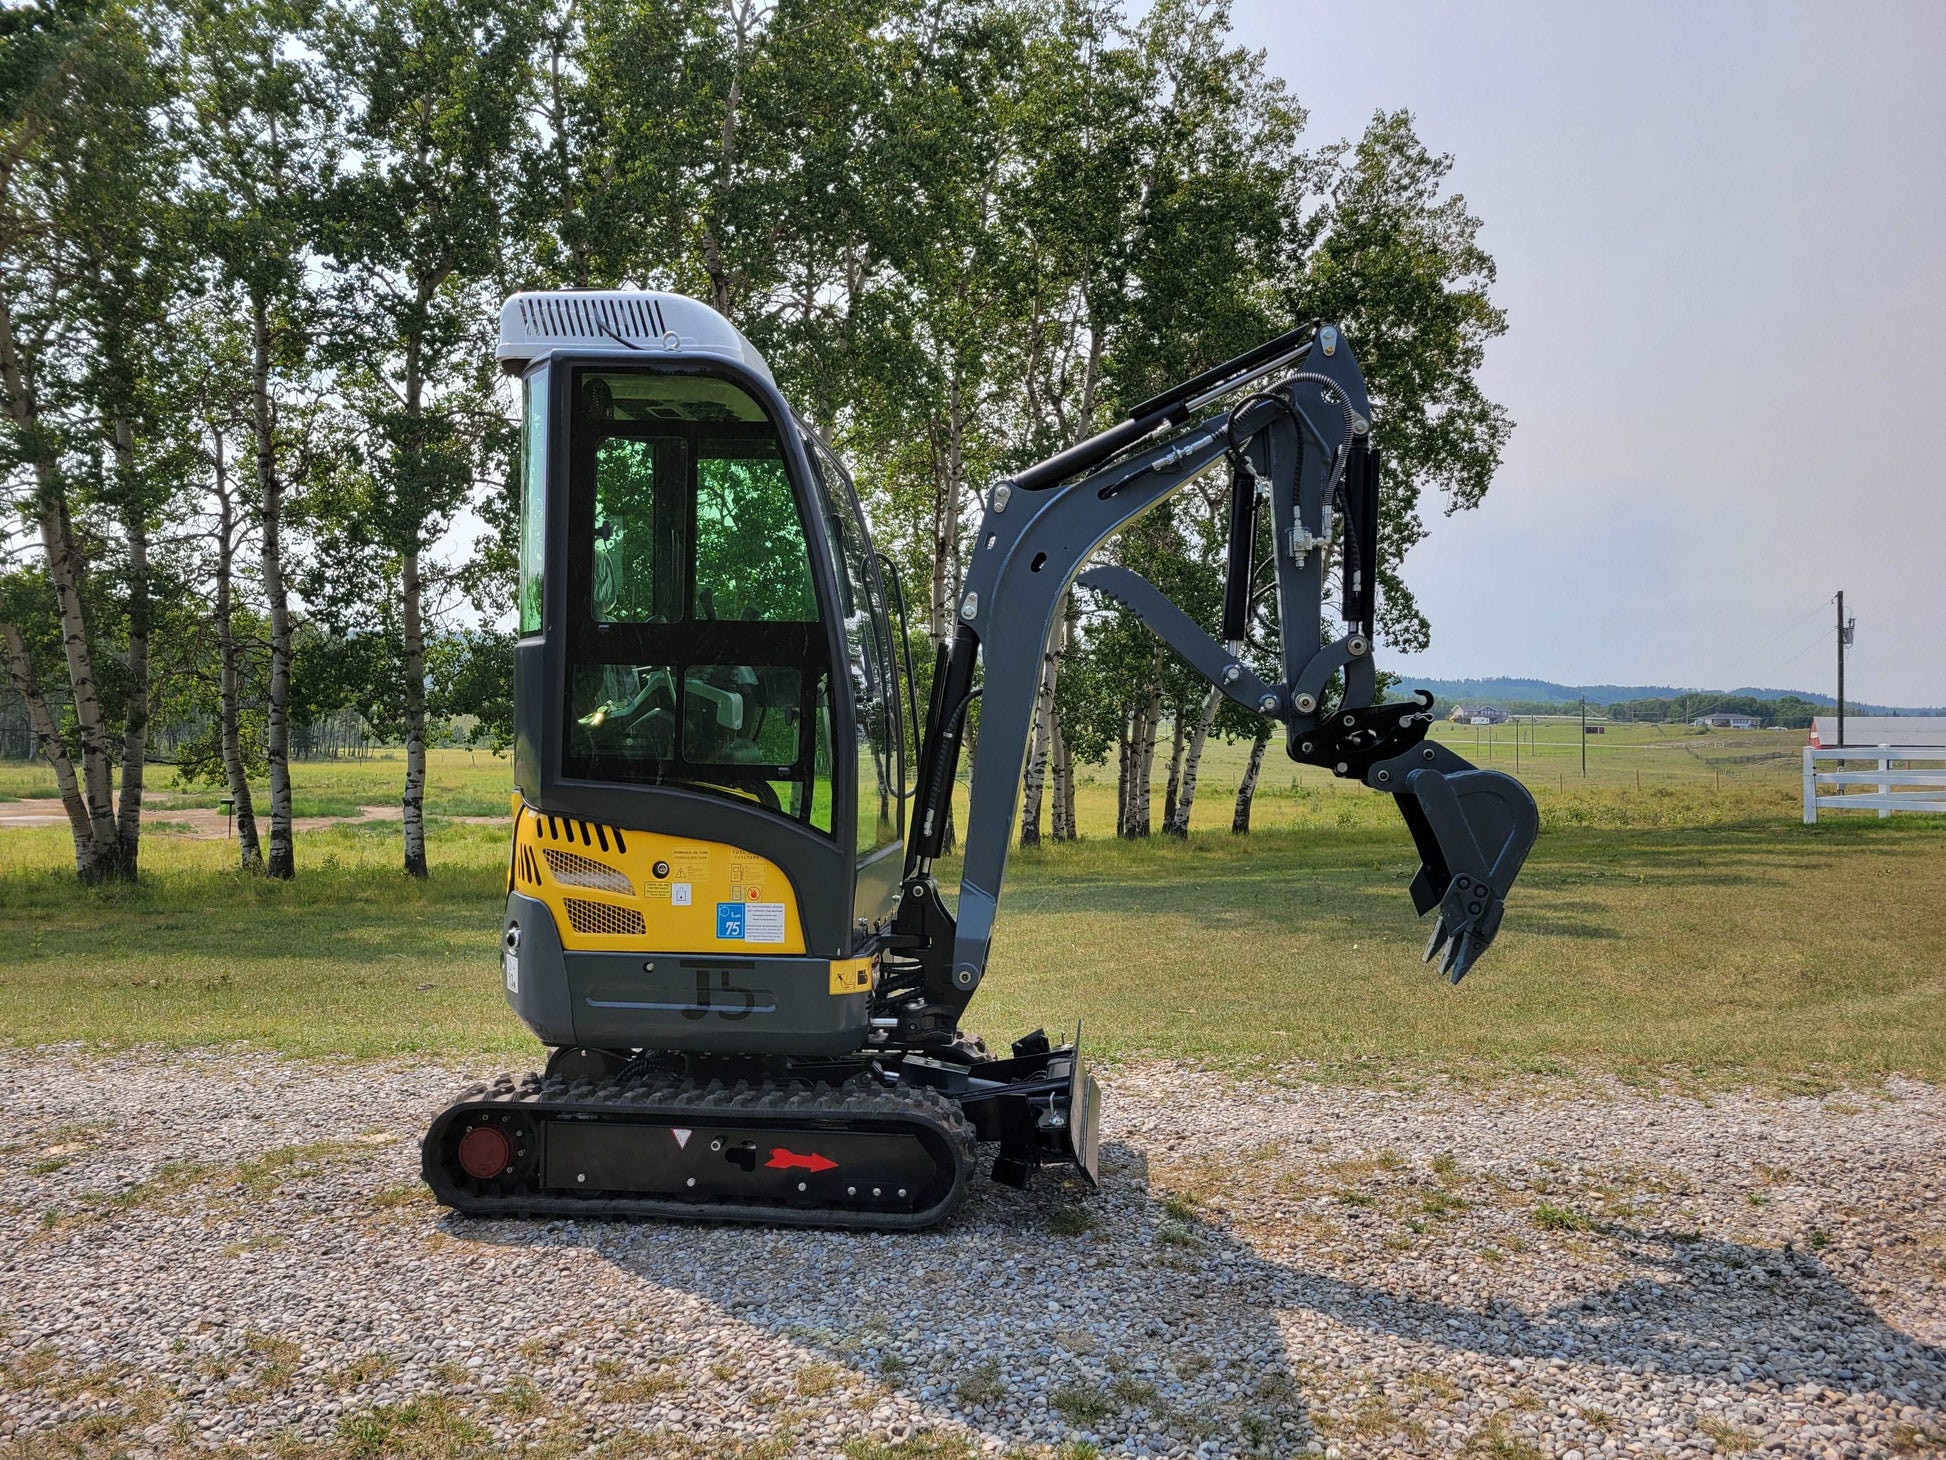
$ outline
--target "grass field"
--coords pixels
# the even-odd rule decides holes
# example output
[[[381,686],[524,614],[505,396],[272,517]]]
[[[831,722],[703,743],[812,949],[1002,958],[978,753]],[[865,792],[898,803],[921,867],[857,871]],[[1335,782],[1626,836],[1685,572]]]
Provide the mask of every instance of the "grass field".
[[[1098,1051],[1251,1061],[1314,1061],[1328,1074],[1440,1068],[1492,1073],[1546,1067],[1685,1075],[1713,1082],[1872,1078],[1892,1071],[1946,1079],[1946,975],[1933,937],[1946,895],[1946,825],[1938,819],[1796,821],[1796,735],[1711,735],[1617,726],[1580,779],[1578,745],[1542,729],[1520,765],[1542,808],[1544,831],[1494,950],[1459,988],[1446,987],[1416,957],[1425,932],[1404,895],[1414,858],[1389,800],[1293,766],[1272,749],[1248,840],[1226,833],[1243,746],[1212,750],[1191,840],[1123,844],[1108,836],[1114,785],[1101,775],[1081,786],[1082,843],[1018,853],[975,1025],[997,1036],[1082,1018]],[[235,875],[228,842],[161,835],[146,840],[141,885],[85,892],[74,886],[65,829],[0,829],[0,1037],[28,1045],[63,1040],[197,1044],[239,1039],[307,1055],[535,1053],[501,1002],[492,959],[504,878],[505,829],[449,820],[504,811],[508,769],[488,755],[436,752],[431,780],[433,878],[416,884],[399,875],[397,825],[339,826],[300,836],[298,881],[274,886]],[[401,761],[383,758],[296,768],[300,803],[350,810],[395,799]],[[43,796],[53,789],[42,768],[0,766],[0,795]],[[1480,761],[1512,770],[1511,732],[1504,733]],[[1473,730],[1440,729],[1471,756]]]

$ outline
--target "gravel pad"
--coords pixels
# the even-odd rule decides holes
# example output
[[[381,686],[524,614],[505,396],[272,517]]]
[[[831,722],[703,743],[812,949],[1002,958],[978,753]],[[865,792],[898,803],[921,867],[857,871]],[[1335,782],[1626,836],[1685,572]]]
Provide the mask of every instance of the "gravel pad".
[[[940,1232],[891,1236],[677,1225],[455,1220],[417,1184],[419,1129],[480,1070],[316,1064],[232,1051],[94,1057],[58,1049],[0,1055],[15,1107],[0,1137],[0,1457],[226,1454],[290,1457],[824,1457],[935,1460],[971,1455],[1279,1455],[1682,1456],[1752,1452],[1815,1457],[1946,1455],[1946,1092],[1911,1083],[1815,1096],[1697,1096],[1564,1079],[1478,1089],[1442,1082],[1379,1092],[1304,1082],[1241,1084],[1184,1065],[1130,1065],[1107,1079],[1101,1191],[1049,1172],[1023,1195],[978,1178],[969,1205]]]

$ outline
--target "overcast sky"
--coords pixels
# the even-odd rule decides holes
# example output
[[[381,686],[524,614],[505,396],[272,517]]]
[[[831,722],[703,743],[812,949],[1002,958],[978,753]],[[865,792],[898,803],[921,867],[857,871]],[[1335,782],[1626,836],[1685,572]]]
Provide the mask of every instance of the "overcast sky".
[[[1481,509],[1434,523],[1406,569],[1435,630],[1429,653],[1382,663],[1430,676],[1528,675],[1562,681],[1832,688],[1832,594],[1841,587],[1859,624],[1846,695],[1886,703],[1946,704],[1946,86],[1946,3],[1849,5],[1320,3],[1316,0],[1238,0],[1236,27],[1309,108],[1314,143],[1358,132],[1375,108],[1409,107],[1428,146],[1456,158],[1451,180],[1482,220],[1510,330],[1489,349],[1484,385],[1517,422],[1504,465]]]

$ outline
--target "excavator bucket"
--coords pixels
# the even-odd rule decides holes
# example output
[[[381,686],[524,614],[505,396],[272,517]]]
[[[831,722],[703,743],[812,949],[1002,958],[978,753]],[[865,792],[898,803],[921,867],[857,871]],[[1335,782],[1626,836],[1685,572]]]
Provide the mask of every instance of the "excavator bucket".
[[[1428,745],[1386,767],[1379,784],[1394,790],[1396,801],[1416,844],[1422,864],[1409,889],[1418,914],[1438,913],[1424,956],[1427,962],[1440,958],[1440,970],[1456,984],[1491,944],[1502,922],[1505,900],[1537,836],[1538,814],[1532,796],[1519,781],[1501,772],[1477,769],[1445,748]]]

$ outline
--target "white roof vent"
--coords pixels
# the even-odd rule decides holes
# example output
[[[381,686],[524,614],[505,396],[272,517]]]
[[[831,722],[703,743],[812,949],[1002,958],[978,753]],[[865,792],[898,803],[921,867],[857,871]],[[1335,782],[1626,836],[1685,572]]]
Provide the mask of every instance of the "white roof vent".
[[[497,358],[503,361],[529,362],[547,357],[554,351],[713,357],[735,362],[772,381],[771,371],[757,350],[728,320],[701,302],[677,295],[650,291],[603,290],[523,292],[508,299],[501,312]]]

